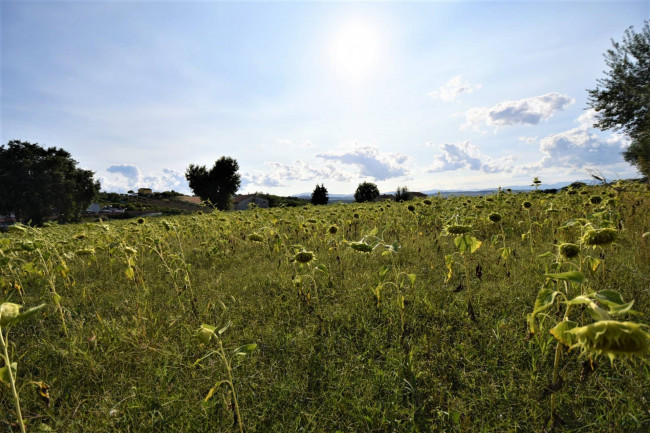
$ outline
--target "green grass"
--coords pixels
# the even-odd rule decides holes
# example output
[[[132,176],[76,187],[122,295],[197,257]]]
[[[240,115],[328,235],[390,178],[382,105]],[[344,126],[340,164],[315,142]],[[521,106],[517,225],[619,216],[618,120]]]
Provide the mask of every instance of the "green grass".
[[[44,312],[10,329],[12,359],[17,359],[21,404],[28,431],[95,432],[135,431],[170,432],[238,431],[227,386],[222,386],[207,403],[202,403],[211,387],[228,374],[217,354],[205,357],[219,345],[198,343],[197,332],[202,323],[220,327],[233,323],[221,338],[232,363],[232,374],[246,432],[543,431],[549,416],[550,397],[543,392],[551,382],[556,342],[549,333],[553,309],[537,334],[527,340],[527,318],[556,256],[555,243],[579,241],[580,227],[560,228],[569,219],[584,218],[599,228],[609,222],[620,231],[615,245],[603,249],[606,270],[585,271],[584,291],[615,289],[641,314],[620,319],[650,324],[650,238],[641,235],[650,230],[650,195],[645,184],[626,184],[621,192],[607,187],[590,187],[585,194],[504,194],[484,197],[431,198],[431,205],[424,201],[256,210],[149,219],[48,227],[0,236],[2,299],[29,306],[47,302]],[[630,360],[598,357],[596,373],[581,381],[582,362],[588,358],[577,351],[563,351],[560,372],[566,385],[557,393],[558,414],[566,424],[555,426],[558,431],[623,432],[650,431],[650,377],[648,356]],[[452,223],[470,224],[482,247],[468,257],[476,322],[467,315],[467,289],[453,292],[466,278],[460,255],[455,256],[450,280],[444,257],[457,251],[453,235],[445,235],[444,227]],[[361,240],[375,228],[385,244],[397,242],[400,251],[384,255],[381,244],[370,253],[355,252],[348,243]],[[17,418],[10,388],[0,383],[0,431],[10,431]],[[508,259],[509,278],[500,251],[499,226],[486,218],[492,211],[502,214],[507,246],[515,252]],[[302,268],[293,260],[297,244],[314,253],[317,260]],[[403,285],[400,290],[405,302],[402,316],[396,287],[386,284],[378,306],[374,289],[387,280]],[[30,381],[44,381],[50,386],[51,404],[44,403]],[[131,263],[135,278],[127,279],[125,246],[137,249]],[[233,355],[234,348],[256,342],[256,350],[243,357]],[[395,277],[397,273],[416,274],[414,285]],[[52,282],[60,301],[66,333],[52,293]],[[585,204],[593,194],[605,198],[600,205]],[[170,269],[150,248],[157,243]],[[70,270],[66,277],[55,268],[63,261]],[[573,320],[593,321],[576,309]],[[94,256],[75,253],[83,248],[95,248]],[[263,236],[262,243],[248,239],[253,232]],[[533,223],[532,243],[523,236]],[[601,254],[583,247],[581,256]],[[520,205],[531,201],[530,217]],[[340,228],[336,234],[327,233],[333,223]],[[383,266],[390,267],[382,280],[379,274]],[[482,266],[482,278],[476,277],[476,265]],[[613,212],[598,214],[600,206]],[[549,250],[553,257],[538,257]]]

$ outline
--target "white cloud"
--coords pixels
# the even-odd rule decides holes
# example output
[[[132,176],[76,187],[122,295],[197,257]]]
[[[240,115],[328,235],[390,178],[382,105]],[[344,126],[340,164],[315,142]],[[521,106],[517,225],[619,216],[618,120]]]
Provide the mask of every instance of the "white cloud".
[[[271,162],[266,164],[271,170],[265,173],[247,173],[242,176],[242,188],[246,186],[253,185],[267,187],[274,187],[291,186],[284,183],[287,181],[310,181],[314,180],[321,181],[327,180],[332,181],[348,182],[352,180],[352,176],[333,164],[326,164],[325,167],[316,167],[304,161],[296,161],[292,164],[284,164],[276,162]]]
[[[460,95],[464,93],[471,93],[479,89],[483,86],[480,84],[473,85],[467,82],[463,82],[461,76],[456,76],[448,81],[445,85],[441,86],[439,89],[429,93],[429,96],[436,99],[441,99],[442,101],[449,102],[453,101]]]
[[[605,138],[592,128],[595,118],[595,111],[591,109],[582,114],[576,121],[578,127],[539,139],[539,149],[543,155],[542,159],[537,162],[520,168],[524,170],[530,170],[542,167],[564,167],[577,170],[592,166],[605,166],[623,162],[622,152],[629,144],[629,139],[623,134],[610,134]]]
[[[136,190],[139,188],[149,188],[158,192],[174,190],[183,193],[191,193],[190,189],[183,173],[177,171],[172,169],[165,168],[160,172],[151,173],[145,176],[141,172],[136,165],[128,164],[110,166],[105,170],[109,175],[99,177],[103,191],[114,191],[125,192],[129,190]]]
[[[511,170],[511,164],[515,157],[511,156],[496,160],[481,153],[478,147],[467,141],[455,143],[448,143],[438,146],[443,153],[435,156],[433,165],[428,168],[427,172],[433,173],[457,170],[461,169],[474,170],[480,170],[486,173],[497,173]]]
[[[343,164],[356,165],[360,170],[361,176],[368,177],[378,180],[385,180],[406,175],[408,171],[404,164],[409,160],[408,156],[396,153],[391,153],[379,152],[377,148],[369,146],[362,146],[352,150],[343,152],[333,152],[317,154],[316,157],[327,160],[337,161]]]
[[[518,100],[502,102],[490,108],[482,107],[473,108],[465,112],[466,121],[461,127],[462,130],[469,128],[479,130],[482,124],[489,126],[510,126],[520,124],[535,125],[542,121],[550,118],[556,112],[564,109],[574,103],[575,99],[569,97],[558,93],[548,93],[543,95]]]

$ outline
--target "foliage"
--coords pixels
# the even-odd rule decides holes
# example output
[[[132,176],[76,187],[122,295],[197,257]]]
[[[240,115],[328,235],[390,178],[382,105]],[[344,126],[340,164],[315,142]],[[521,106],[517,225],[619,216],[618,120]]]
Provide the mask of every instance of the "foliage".
[[[611,129],[624,132],[630,136],[632,143],[623,153],[625,160],[635,166],[646,176],[650,176],[650,21],[645,20],[643,29],[638,33],[631,27],[626,30],[622,42],[612,42],[613,47],[604,54],[606,66],[610,69],[605,72],[606,78],[597,80],[597,87],[589,91],[588,105],[597,111],[597,122],[595,126],[605,130]]]
[[[312,205],[326,205],[329,200],[328,192],[322,183],[319,187],[318,183],[312,193],[311,200]]]
[[[54,147],[45,149],[37,144],[13,140],[0,147],[0,207],[0,213],[14,213],[19,220],[30,221],[36,225],[41,225],[48,218],[57,213],[61,222],[65,222],[78,220],[82,212],[99,192],[100,186],[99,182],[94,180],[92,171],[77,168],[77,163],[67,151]]]
[[[408,190],[406,186],[402,187],[397,187],[395,199],[395,201],[407,201],[411,199],[411,195]]]
[[[238,173],[239,167],[237,161],[229,157],[223,156],[217,160],[211,169],[207,170],[206,166],[201,166],[190,164],[185,175],[190,187],[196,195],[200,196],[202,200],[208,200],[220,210],[226,210],[230,208],[232,196],[236,193],[239,188],[241,181]]]
[[[368,202],[373,202],[378,198],[379,194],[379,190],[376,184],[368,182],[364,182],[359,184],[356,190],[354,195],[355,201],[359,203]]]

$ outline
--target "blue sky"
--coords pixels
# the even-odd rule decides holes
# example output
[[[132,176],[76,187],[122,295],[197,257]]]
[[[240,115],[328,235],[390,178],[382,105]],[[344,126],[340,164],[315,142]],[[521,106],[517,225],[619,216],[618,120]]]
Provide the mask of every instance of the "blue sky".
[[[633,24],[637,30],[650,15],[650,2],[526,1],[369,2],[63,1],[1,1],[1,144],[16,139],[67,149],[84,169],[92,169],[106,191],[124,191],[141,187],[189,192],[183,173],[190,163],[210,165],[223,154],[237,159],[242,177],[241,192],[261,191],[284,195],[311,191],[322,182],[331,193],[352,193],[361,181],[376,182],[382,192],[406,185],[410,190],[473,189],[530,183],[535,175],[546,183],[587,178],[591,168],[610,178],[638,176],[619,154],[628,144],[626,137],[592,128],[594,113],[586,110],[587,94],[605,69],[603,54]]]

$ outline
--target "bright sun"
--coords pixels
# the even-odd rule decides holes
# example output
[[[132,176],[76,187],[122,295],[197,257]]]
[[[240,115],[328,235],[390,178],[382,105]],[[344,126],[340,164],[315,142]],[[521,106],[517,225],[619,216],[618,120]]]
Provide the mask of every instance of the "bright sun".
[[[330,47],[330,57],[336,73],[346,80],[357,81],[366,78],[371,75],[378,65],[382,54],[382,39],[379,29],[368,23],[359,20],[345,22],[335,33],[332,39]]]

